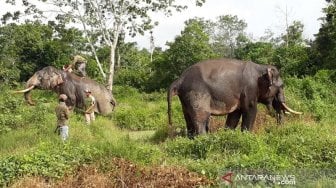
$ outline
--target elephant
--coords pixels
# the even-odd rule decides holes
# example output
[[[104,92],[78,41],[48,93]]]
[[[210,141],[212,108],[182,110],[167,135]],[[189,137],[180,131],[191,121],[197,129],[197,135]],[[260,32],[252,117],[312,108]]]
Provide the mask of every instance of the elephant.
[[[26,84],[26,89],[14,92],[17,93],[24,93],[25,100],[31,105],[35,105],[34,104],[31,99],[31,91],[35,88],[47,90],[51,90],[59,94],[66,94],[68,98],[65,103],[72,109],[75,107],[82,109],[84,108],[84,102],[85,96],[84,89],[90,89],[92,93],[96,100],[95,111],[100,114],[105,115],[109,114],[113,111],[116,104],[116,101],[113,96],[111,91],[110,91],[102,85],[91,79],[86,77],[80,77],[72,73],[66,71],[60,70],[52,66],[48,66],[34,73],[29,79]]]
[[[276,113],[276,119],[279,124],[282,120],[282,112],[289,112],[295,114],[302,114],[302,112],[294,111],[285,104],[284,85],[278,69],[274,66],[257,64],[253,62],[226,58],[222,59],[215,59],[205,60],[198,63],[194,64],[185,70],[178,79],[173,82],[168,89],[167,95],[168,109],[168,122],[170,127],[172,126],[171,101],[173,96],[178,95],[186,124],[188,137],[193,138],[194,136],[208,132],[210,116],[227,115],[225,126],[227,128],[235,129],[239,123],[240,117],[242,117],[241,130],[246,130],[251,131],[255,121],[257,110],[257,104],[260,103],[266,105],[268,110],[274,109]]]

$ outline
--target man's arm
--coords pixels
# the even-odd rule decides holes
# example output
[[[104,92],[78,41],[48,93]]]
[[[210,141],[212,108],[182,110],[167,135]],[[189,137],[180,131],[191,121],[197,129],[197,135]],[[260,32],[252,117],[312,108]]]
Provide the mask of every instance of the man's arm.
[[[91,100],[91,104],[85,112],[85,113],[89,113],[89,111],[90,111],[94,108],[95,102],[95,98],[91,96],[90,95],[92,102]]]
[[[64,115],[66,119],[69,119],[69,111],[68,107],[65,107],[64,110]]]

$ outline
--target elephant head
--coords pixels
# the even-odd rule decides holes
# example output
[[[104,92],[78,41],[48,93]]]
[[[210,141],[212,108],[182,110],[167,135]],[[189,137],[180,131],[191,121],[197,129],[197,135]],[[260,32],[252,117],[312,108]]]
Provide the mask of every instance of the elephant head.
[[[24,93],[25,100],[31,105],[32,105],[36,104],[31,100],[31,93],[30,93],[34,88],[48,90],[52,90],[57,92],[57,88],[62,84],[64,83],[64,79],[62,75],[62,71],[50,66],[48,66],[34,73],[34,75],[27,81],[26,85],[26,89],[19,91],[14,92],[17,93]]]
[[[303,113],[302,112],[298,112],[289,108],[286,104],[284,92],[284,85],[283,81],[280,76],[280,73],[276,67],[269,65],[263,65],[261,66],[264,70],[262,75],[258,80],[258,84],[260,89],[260,93],[258,98],[258,102],[265,104],[269,112],[271,112],[271,110],[272,106],[276,113],[275,114],[277,121],[278,124],[282,123],[282,119],[283,113],[291,113],[299,115]]]
[[[96,98],[96,112],[104,115],[112,112],[116,104],[116,102],[111,92],[104,87],[93,80],[86,77],[84,78],[71,73],[48,66],[34,73],[32,77],[27,81],[26,85],[26,89],[19,91],[14,92],[17,93],[24,93],[25,100],[31,105],[34,105],[34,103],[31,99],[31,95],[30,93],[34,88],[46,90],[51,90],[59,94],[67,94],[68,98],[65,103],[70,107],[84,108],[84,100],[85,96],[84,91],[85,89],[89,89],[92,91],[92,95]]]

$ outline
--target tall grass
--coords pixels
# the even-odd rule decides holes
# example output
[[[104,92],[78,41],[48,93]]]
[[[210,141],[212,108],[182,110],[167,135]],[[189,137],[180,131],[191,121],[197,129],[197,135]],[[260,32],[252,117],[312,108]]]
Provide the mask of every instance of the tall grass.
[[[301,177],[309,176],[299,173],[300,169],[320,171],[336,168],[336,140],[334,123],[336,119],[334,105],[335,99],[335,86],[325,80],[326,74],[313,76],[302,79],[292,78],[287,79],[285,91],[288,103],[293,108],[304,112],[303,116],[286,116],[286,123],[281,126],[275,125],[274,118],[260,116],[266,116],[264,108],[259,108],[258,116],[262,118],[258,122],[262,128],[255,133],[221,130],[215,133],[197,137],[191,141],[183,136],[171,139],[167,138],[166,92],[148,93],[140,93],[134,88],[115,86],[114,94],[117,100],[117,107],[111,116],[106,117],[98,116],[95,122],[89,126],[85,125],[83,115],[75,112],[71,114],[70,123],[70,138],[65,144],[61,142],[59,136],[53,132],[55,127],[56,118],[54,114],[54,109],[57,104],[56,94],[50,92],[40,91],[34,91],[34,98],[38,102],[36,106],[29,106],[24,103],[22,96],[11,95],[9,88],[2,88],[5,94],[0,97],[0,185],[5,186],[25,175],[42,176],[49,178],[61,178],[68,173],[74,173],[74,169],[79,165],[107,160],[113,157],[121,157],[142,165],[158,165],[162,164],[181,165],[220,182],[220,175],[228,169],[258,169],[273,173],[289,170],[294,171]],[[182,136],[185,129],[185,123],[178,98],[174,96],[173,105],[173,124],[180,129]],[[325,178],[328,183],[335,183],[329,174],[314,179],[312,185],[318,185]],[[219,124],[223,124],[226,118],[219,118]]]
[[[167,126],[167,110],[166,93],[141,93],[134,88],[126,87],[120,87],[116,86],[114,89],[114,94],[117,100],[118,106],[113,118],[115,123],[118,127],[125,128],[131,130],[155,130]],[[174,110],[173,113],[174,119],[180,127],[184,127],[184,120],[182,114],[182,110],[179,104],[177,97],[175,96],[173,106]]]
[[[0,186],[7,186],[16,179],[25,176],[42,176],[48,178],[62,178],[66,173],[71,173],[80,165],[91,163],[98,160],[108,160],[112,157],[122,157],[129,160],[135,161],[140,164],[151,164],[158,163],[162,154],[158,148],[147,143],[141,143],[130,138],[128,131],[123,131],[113,125],[113,121],[109,118],[98,116],[95,122],[90,125],[85,125],[83,114],[72,113],[70,117],[69,126],[69,131],[70,137],[64,144],[59,137],[54,131],[56,124],[56,118],[54,113],[54,109],[57,104],[55,95],[52,94],[44,104],[40,102],[35,106],[31,107],[21,103],[14,108],[12,112],[18,113],[22,113],[22,119],[15,119],[12,121],[21,121],[28,122],[19,127],[13,126],[10,124],[1,124],[0,127],[8,127],[7,131],[1,132],[0,137],[1,144],[0,151]],[[8,96],[8,100],[14,100],[19,102],[24,98],[17,99],[16,96]],[[3,117],[10,119],[11,113],[5,113]],[[37,99],[44,93],[36,92],[35,97]]]

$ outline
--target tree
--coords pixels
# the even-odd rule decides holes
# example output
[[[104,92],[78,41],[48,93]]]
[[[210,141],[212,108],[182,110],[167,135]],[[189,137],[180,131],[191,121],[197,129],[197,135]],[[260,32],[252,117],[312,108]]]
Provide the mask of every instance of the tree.
[[[309,48],[308,48],[304,46],[296,45],[292,45],[288,47],[282,46],[277,48],[274,53],[273,60],[273,61],[277,67],[281,69],[282,73],[286,75],[297,76],[302,76],[308,72],[306,65],[309,63]]]
[[[135,43],[129,43],[125,44],[122,50],[124,50],[123,56],[120,58],[120,62],[121,66],[116,73],[116,84],[119,84],[131,86],[136,88],[142,90],[142,91],[147,90],[147,86],[149,79],[151,75],[150,58],[150,53],[148,50],[144,49],[140,50],[136,47]]]
[[[245,35],[244,30],[246,29],[247,25],[245,21],[244,20],[240,20],[237,16],[227,15],[222,15],[224,16],[219,16],[216,21],[210,21],[210,20],[206,22],[207,26],[207,31],[210,37],[210,40],[212,47],[216,54],[223,57],[234,57],[235,49],[237,46],[238,40],[236,39],[241,38]]]
[[[124,32],[134,36],[139,33],[141,34],[145,31],[150,29],[157,24],[152,21],[149,14],[151,12],[155,12],[160,11],[168,15],[174,10],[182,11],[185,7],[175,2],[175,0],[40,0],[38,1],[50,4],[51,3],[55,6],[58,20],[66,23],[70,21],[81,24],[85,35],[93,53],[95,55],[99,68],[104,76],[104,72],[99,62],[94,45],[95,39],[97,37],[107,46],[110,48],[110,57],[107,80],[108,89],[112,91],[116,57],[115,56],[120,33]],[[197,5],[201,5],[206,0],[195,0]],[[42,13],[42,11],[35,11],[35,12]],[[11,0],[10,2],[15,2],[15,0]]]
[[[304,45],[304,40],[302,35],[304,26],[300,21],[293,21],[293,23],[289,26],[288,26],[286,30],[286,34],[282,35],[282,39],[285,43],[288,48],[288,46],[299,45]]]
[[[38,22],[31,23],[27,23],[19,25],[13,23],[2,27],[0,27],[0,60],[4,63],[4,67],[12,67],[13,70],[17,69],[19,70],[20,80],[22,81],[31,76],[31,73],[48,65],[52,65],[60,67],[64,61],[69,61],[69,54],[71,54],[74,49],[72,44],[77,44],[79,39],[81,41],[81,33],[75,30],[60,29],[56,30],[52,25],[44,25]]]
[[[316,35],[316,39],[313,44],[313,47],[317,54],[316,58],[314,59],[315,61],[315,66],[319,67],[320,69],[324,68],[325,69],[335,69],[336,67],[335,60],[336,62],[336,1],[327,0],[328,4],[327,7],[323,9],[325,15],[322,19],[321,17],[322,22],[321,27]]]
[[[241,48],[238,48],[235,53],[237,58],[245,60],[249,60],[259,64],[269,64],[272,62],[275,51],[275,48],[273,44],[268,42],[250,42]]]
[[[309,60],[309,49],[302,36],[304,25],[299,21],[293,21],[287,28],[285,34],[282,35],[282,42],[275,52],[273,60],[278,67],[282,69],[283,73],[289,75],[302,76],[306,71],[306,66]]]
[[[169,83],[178,78],[183,71],[188,67],[193,64],[198,62],[215,56],[209,44],[209,38],[207,34],[204,30],[205,29],[203,24],[200,20],[196,19],[192,19],[185,22],[186,25],[180,36],[177,36],[173,42],[168,43],[169,49],[165,51],[161,59],[154,61],[155,67],[156,72],[154,78],[158,83],[159,87],[167,87]]]

